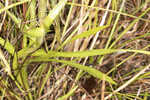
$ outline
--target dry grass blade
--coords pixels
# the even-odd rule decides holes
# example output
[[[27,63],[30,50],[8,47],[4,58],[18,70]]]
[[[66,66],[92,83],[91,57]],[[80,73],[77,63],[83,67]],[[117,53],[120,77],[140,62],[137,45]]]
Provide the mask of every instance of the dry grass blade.
[[[125,88],[130,84],[137,78],[142,74],[148,69],[149,69],[150,65],[149,65],[144,68],[138,73],[133,77],[121,86],[115,90],[114,90],[112,94],[109,94],[106,98],[105,96],[105,100],[109,99],[112,95],[116,93]]]
[[[0,3],[0,98],[8,100],[68,100],[66,99],[75,100],[97,100],[101,99],[103,100],[107,99],[120,100],[149,100],[150,95],[149,91],[150,83],[149,85],[150,72],[148,71],[150,68],[150,16],[150,0],[21,0],[1,0]]]
[[[4,68],[6,73],[9,73],[7,74],[12,75],[11,69],[6,59],[5,58],[3,53],[1,49],[0,50],[0,58],[3,62],[5,66]]]

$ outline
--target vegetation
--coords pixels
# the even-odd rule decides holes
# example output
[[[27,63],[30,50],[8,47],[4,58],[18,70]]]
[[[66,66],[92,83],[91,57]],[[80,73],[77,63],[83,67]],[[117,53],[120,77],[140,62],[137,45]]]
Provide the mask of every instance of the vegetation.
[[[150,97],[149,80],[150,82],[150,60],[150,37],[150,0],[12,0],[1,0],[0,3],[0,99],[3,100],[105,100],[109,99],[114,100],[148,100]]]

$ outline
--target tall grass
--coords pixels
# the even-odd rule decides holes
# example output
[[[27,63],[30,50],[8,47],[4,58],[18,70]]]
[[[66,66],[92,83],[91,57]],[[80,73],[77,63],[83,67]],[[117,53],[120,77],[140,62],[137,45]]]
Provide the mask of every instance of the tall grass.
[[[15,0],[13,1],[5,0],[0,2],[0,54],[0,100],[68,100],[72,99],[81,100],[87,99],[94,100],[103,100],[112,99],[116,100],[129,99],[148,100],[149,96],[149,60],[150,50],[149,52],[150,18],[149,16],[150,8],[149,9],[150,1],[142,0],[90,0],[46,0],[25,0],[19,1]]]

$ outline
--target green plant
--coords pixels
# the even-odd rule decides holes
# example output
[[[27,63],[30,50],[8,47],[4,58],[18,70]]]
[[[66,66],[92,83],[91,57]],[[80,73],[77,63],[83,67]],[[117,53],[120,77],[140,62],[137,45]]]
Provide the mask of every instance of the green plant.
[[[0,34],[0,98],[3,100],[42,100],[46,99],[65,100],[70,98],[83,99],[89,98],[91,99],[106,100],[110,98],[115,99],[133,99],[146,100],[149,96],[149,90],[144,87],[140,84],[140,88],[139,85],[140,82],[148,87],[149,75],[148,68],[149,70],[149,57],[150,53],[149,48],[149,40],[150,30],[149,26],[150,20],[149,21],[150,1],[148,0],[92,0],[57,0],[32,0],[27,0],[19,1],[15,0],[13,1],[5,0],[0,2]],[[88,73],[89,77],[85,77]],[[134,87],[139,87],[135,89]]]

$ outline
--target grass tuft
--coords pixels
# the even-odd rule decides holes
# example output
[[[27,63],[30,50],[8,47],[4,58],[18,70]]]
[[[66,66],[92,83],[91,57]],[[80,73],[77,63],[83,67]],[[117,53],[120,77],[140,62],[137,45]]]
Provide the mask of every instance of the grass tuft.
[[[0,99],[3,100],[107,100],[111,99],[114,100],[149,100],[150,94],[149,86],[150,64],[150,21],[150,0],[21,0],[1,0],[0,3]]]

